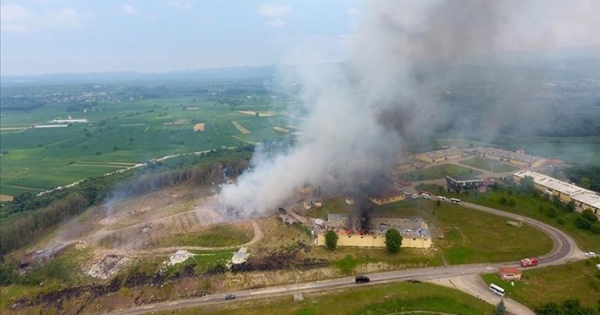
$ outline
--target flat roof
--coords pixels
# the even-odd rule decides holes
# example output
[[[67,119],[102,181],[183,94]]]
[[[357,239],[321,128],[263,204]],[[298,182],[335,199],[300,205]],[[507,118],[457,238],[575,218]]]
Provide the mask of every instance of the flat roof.
[[[593,193],[577,186],[572,184],[567,183],[563,181],[558,180],[549,176],[535,172],[529,171],[521,171],[513,174],[519,178],[523,178],[528,176],[533,178],[534,182],[537,184],[542,185],[550,189],[558,191],[561,193],[571,196],[581,193],[586,192]]]
[[[490,154],[496,156],[517,160],[529,163],[532,163],[542,158],[540,157],[531,155],[523,153],[516,152],[500,149],[494,148],[490,148],[478,147],[475,151],[486,154]]]
[[[586,192],[584,192],[571,197],[573,198],[572,199],[582,203],[586,204],[595,208],[600,208],[600,198],[597,194]]]

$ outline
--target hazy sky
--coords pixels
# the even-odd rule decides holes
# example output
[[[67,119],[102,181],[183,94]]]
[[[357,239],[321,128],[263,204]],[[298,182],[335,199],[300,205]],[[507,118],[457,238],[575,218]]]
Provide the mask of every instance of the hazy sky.
[[[323,61],[337,61],[344,58],[344,39],[353,32],[361,5],[360,1],[336,0],[305,0],[270,2],[247,0],[226,1],[220,0],[135,0],[127,1],[105,0],[100,1],[50,0],[1,0],[1,75],[73,72],[122,71],[159,72],[227,66],[260,65],[284,62],[293,63],[294,47],[313,47]]]
[[[386,2],[382,0],[291,0],[287,1],[225,0],[1,0],[0,74],[5,75],[68,72],[94,72],[119,71],[161,72],[229,66],[252,66],[279,63],[289,64],[346,60],[351,50],[350,46],[360,32],[361,18],[369,5]],[[600,0],[531,0],[527,1],[503,0],[502,4],[513,9],[512,15],[517,23],[507,19],[502,31],[507,36],[498,39],[507,50],[525,50],[584,45],[600,45]],[[422,3],[442,3],[444,0],[396,0],[402,4],[400,12],[393,12],[396,17],[412,23],[411,19],[422,16],[418,11]],[[448,1],[448,5],[460,10],[461,2]],[[475,19],[478,12],[472,12]]]

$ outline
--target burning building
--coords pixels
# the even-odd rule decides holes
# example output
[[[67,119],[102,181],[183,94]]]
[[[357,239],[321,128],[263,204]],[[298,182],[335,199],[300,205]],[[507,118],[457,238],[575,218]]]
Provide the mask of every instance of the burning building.
[[[373,216],[367,218],[359,216],[351,215],[329,214],[326,226],[335,231],[338,236],[338,241],[337,246],[368,247],[385,247],[385,234],[390,229],[397,229],[403,237],[402,248],[429,248],[432,244],[432,239],[426,223],[420,218],[392,218]],[[325,246],[325,236],[326,230],[322,230],[317,233],[316,244],[319,246]]]

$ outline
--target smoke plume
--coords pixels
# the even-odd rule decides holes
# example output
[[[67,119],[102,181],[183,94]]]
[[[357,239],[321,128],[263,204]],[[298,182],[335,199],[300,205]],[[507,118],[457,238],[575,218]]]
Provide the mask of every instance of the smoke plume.
[[[354,44],[349,60],[344,65],[304,68],[298,68],[304,115],[302,121],[294,121],[293,125],[300,125],[300,133],[292,147],[274,155],[266,148],[259,146],[252,160],[250,169],[238,178],[237,183],[222,187],[222,198],[224,203],[248,215],[271,212],[300,185],[327,186],[327,174],[336,169],[344,193],[366,192],[381,188],[381,178],[386,178],[404,147],[427,137],[431,132],[457,121],[465,124],[476,123],[481,117],[466,116],[448,118],[451,114],[447,108],[454,87],[463,83],[457,79],[463,77],[466,68],[457,66],[477,61],[506,50],[525,49],[541,49],[568,43],[564,41],[566,30],[553,37],[548,26],[542,40],[534,40],[526,35],[530,28],[535,29],[536,25],[530,21],[540,7],[562,26],[572,22],[582,26],[586,21],[576,21],[575,10],[551,10],[561,4],[557,2],[487,1],[464,0],[450,1],[379,1],[368,1],[357,35],[353,36]],[[490,106],[488,113],[495,114],[512,103],[495,100],[482,106]],[[575,7],[595,6],[589,1],[576,1]],[[502,128],[493,117],[488,122],[492,128]],[[580,36],[580,28],[569,24],[575,35]],[[515,116],[521,115],[518,107],[513,106]],[[594,37],[588,44],[600,43]]]

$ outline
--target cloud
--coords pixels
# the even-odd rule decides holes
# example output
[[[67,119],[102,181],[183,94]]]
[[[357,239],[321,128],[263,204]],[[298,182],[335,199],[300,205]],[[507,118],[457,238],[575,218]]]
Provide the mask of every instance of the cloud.
[[[92,14],[83,13],[71,8],[66,7],[59,9],[47,11],[32,11],[20,5],[6,5],[0,7],[1,30],[4,32],[16,32],[29,31],[39,29],[57,28],[68,27],[81,27],[85,21],[95,19]]]
[[[169,6],[181,9],[190,9],[194,6],[193,5],[191,1],[170,1],[166,4]]]
[[[286,23],[283,18],[287,16],[292,10],[289,5],[282,5],[262,3],[259,7],[258,12],[259,14],[264,16],[268,18],[267,24],[273,27],[283,27]]]
[[[9,32],[23,31],[27,29],[27,21],[29,21],[32,15],[32,13],[20,5],[2,5],[0,8],[0,29],[3,31],[11,31]]]
[[[133,5],[128,4],[124,4],[119,7],[122,13],[128,15],[136,15],[137,13],[137,9],[132,6]]]

